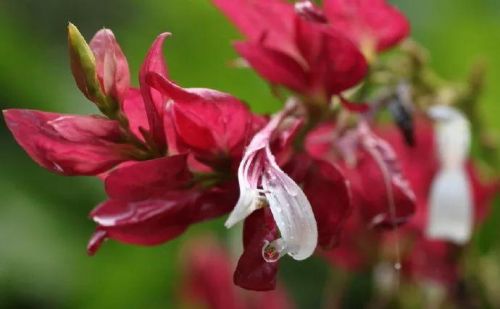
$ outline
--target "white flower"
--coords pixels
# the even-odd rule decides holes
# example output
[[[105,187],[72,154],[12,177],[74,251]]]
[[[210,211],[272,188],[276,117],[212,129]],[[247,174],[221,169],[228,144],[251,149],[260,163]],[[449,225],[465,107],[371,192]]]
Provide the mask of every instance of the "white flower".
[[[282,237],[263,245],[263,252],[271,246],[279,253],[279,257],[288,254],[297,260],[303,260],[312,255],[316,247],[318,235],[316,221],[310,203],[301,188],[284,172],[279,167],[274,156],[271,151],[270,142],[273,134],[277,129],[284,117],[282,113],[275,116],[261,131],[256,134],[248,146],[238,169],[238,176],[240,191],[240,197],[234,209],[224,225],[229,228],[239,221],[243,220],[254,211],[262,207],[269,206],[276,224]],[[263,253],[265,260],[274,261],[269,259]]]
[[[453,108],[445,106],[437,106],[430,109],[429,115],[436,120],[435,141],[441,167],[434,180],[431,187],[428,223],[426,233],[429,238],[447,240],[459,244],[464,244],[470,239],[473,225],[473,204],[471,187],[465,167],[471,142],[470,124],[463,114]]]

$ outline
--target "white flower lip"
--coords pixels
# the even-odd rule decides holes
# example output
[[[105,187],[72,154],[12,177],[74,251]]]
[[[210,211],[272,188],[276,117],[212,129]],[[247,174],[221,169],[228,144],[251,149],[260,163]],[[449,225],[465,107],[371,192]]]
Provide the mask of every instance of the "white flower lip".
[[[240,191],[240,197],[234,209],[224,224],[228,228],[250,215],[253,211],[268,205],[282,237],[271,242],[281,244],[276,248],[278,257],[288,254],[297,260],[304,260],[313,254],[317,244],[318,233],[316,222],[311,205],[301,188],[278,166],[270,148],[270,141],[272,133],[276,130],[282,119],[282,114],[278,114],[261,131],[256,134],[248,146],[238,169],[238,176]],[[265,248],[270,244],[263,244],[263,253]]]
[[[473,202],[470,182],[465,168],[465,164],[468,156],[471,141],[470,124],[463,114],[454,108],[446,106],[434,106],[429,111],[429,115],[436,121],[435,138],[437,153],[441,166],[432,183],[429,201],[429,212],[426,233],[429,238],[447,240],[459,244],[465,244],[471,237],[473,224]]]

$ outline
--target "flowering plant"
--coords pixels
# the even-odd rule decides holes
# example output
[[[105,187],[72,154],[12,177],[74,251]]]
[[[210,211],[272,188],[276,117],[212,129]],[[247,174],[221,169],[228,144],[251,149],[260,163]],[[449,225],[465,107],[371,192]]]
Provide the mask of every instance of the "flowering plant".
[[[243,249],[234,273],[234,283],[244,289],[263,291],[275,289],[280,258],[287,255],[296,260],[304,260],[316,253],[335,265],[353,272],[363,268],[375,268],[388,259],[408,280],[423,277],[447,286],[459,280],[457,257],[487,213],[487,206],[499,189],[498,179],[487,182],[481,179],[468,153],[476,116],[470,106],[478,100],[472,84],[445,88],[454,95],[443,96],[443,82],[436,83],[419,45],[409,39],[410,26],[405,16],[384,0],[324,0],[322,8],[310,1],[258,0],[213,0],[214,4],[239,28],[246,38],[234,44],[243,66],[251,68],[268,83],[283,101],[282,109],[272,115],[257,115],[243,102],[229,94],[207,88],[184,88],[176,84],[169,75],[162,51],[163,44],[169,33],[160,34],[154,41],[140,69],[138,88],[131,86],[128,61],[110,29],[99,30],[88,44],[74,25],[68,27],[68,44],[71,67],[77,86],[87,99],[95,104],[101,114],[88,116],[15,109],[3,111],[6,122],[16,140],[39,165],[57,174],[95,176],[103,180],[108,199],[91,211],[90,216],[97,226],[88,244],[88,253],[94,255],[106,239],[139,245],[160,245],[180,235],[193,224],[229,214],[224,226],[229,228],[243,221]],[[392,123],[381,125],[379,115],[391,114]],[[430,253],[426,258],[417,254],[421,249]],[[439,272],[429,270],[443,264]],[[392,55],[382,55],[392,49]]]

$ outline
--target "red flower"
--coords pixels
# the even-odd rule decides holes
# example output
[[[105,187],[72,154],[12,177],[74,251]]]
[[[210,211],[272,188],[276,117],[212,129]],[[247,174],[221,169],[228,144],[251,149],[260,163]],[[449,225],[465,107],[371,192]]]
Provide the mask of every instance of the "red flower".
[[[439,169],[434,130],[430,124],[421,120],[416,123],[415,135],[416,139],[416,147],[407,147],[396,130],[388,129],[381,131],[382,136],[391,144],[400,156],[403,168],[416,192],[418,206],[416,215],[402,231],[402,235],[412,240],[414,244],[406,259],[407,271],[412,277],[430,279],[448,285],[455,283],[458,277],[458,262],[461,247],[444,240],[430,240],[427,235],[427,229],[429,222],[429,200],[432,181],[435,177]],[[500,184],[498,180],[487,183],[481,180],[473,163],[470,159],[466,165],[466,172],[470,183],[473,205],[473,223],[476,227],[485,219],[494,196],[500,191]],[[426,254],[420,254],[425,250]]]
[[[312,14],[308,11],[304,14],[304,7],[298,6],[297,13],[293,5],[281,0],[214,0],[215,4],[229,17],[246,36],[248,41],[236,43],[236,50],[260,75],[273,84],[282,85],[298,93],[314,99],[322,103],[329,103],[330,97],[358,84],[366,74],[367,66],[363,57],[354,44],[350,40],[328,24],[322,22],[321,18]]]
[[[99,31],[88,46],[75,26],[69,25],[69,42],[73,73],[77,84],[86,97],[93,101],[106,117],[65,115],[26,110],[8,110],[4,112],[7,123],[17,141],[37,163],[52,171],[68,175],[98,175],[104,179],[109,199],[95,208],[90,215],[98,227],[88,246],[89,253],[93,254],[107,237],[123,242],[142,245],[153,245],[165,242],[179,235],[194,223],[222,215],[230,211],[236,200],[237,188],[233,172],[247,142],[264,123],[264,119],[253,115],[243,103],[230,95],[209,89],[183,89],[167,79],[167,70],[161,48],[168,33],[159,35],[148,52],[139,74],[140,89],[130,88],[127,62],[111,31],[106,29]]]
[[[410,29],[409,22],[403,14],[384,0],[325,0],[325,12],[333,27],[346,35],[364,51],[369,53],[372,48],[379,52],[392,47],[408,36]]]

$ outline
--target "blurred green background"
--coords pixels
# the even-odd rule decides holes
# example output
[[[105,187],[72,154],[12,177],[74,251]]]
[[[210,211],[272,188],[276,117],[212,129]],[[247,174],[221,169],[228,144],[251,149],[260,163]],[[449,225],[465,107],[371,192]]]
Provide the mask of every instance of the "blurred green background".
[[[196,234],[204,234],[209,229],[221,232],[222,220],[200,225],[173,242],[154,248],[141,248],[108,242],[94,258],[87,257],[85,250],[86,243],[95,226],[86,216],[91,208],[105,198],[99,180],[88,178],[66,178],[51,174],[36,165],[15,143],[2,121],[0,125],[0,195],[2,199],[0,207],[0,308],[175,308],[174,301],[180,275],[178,269],[179,249],[186,240]],[[132,72],[136,75],[143,57],[156,35],[165,30],[174,35],[167,41],[165,53],[172,78],[185,87],[203,86],[227,91],[247,101],[256,112],[271,112],[281,105],[270,93],[268,86],[251,71],[231,68],[228,63],[235,58],[230,42],[238,38],[238,33],[208,0],[97,0],[75,1],[51,0],[0,0],[0,108],[29,108],[70,113],[96,113],[92,104],[86,101],[73,82],[68,63],[66,47],[66,25],[69,20],[77,25],[88,39],[99,29],[105,26],[112,29],[128,57]],[[433,67],[446,78],[464,80],[472,63],[483,58],[488,65],[487,87],[482,99],[481,112],[487,126],[500,130],[500,0],[399,0],[393,2],[407,14],[413,25],[413,36],[430,50]],[[322,291],[317,288],[324,279],[324,265],[313,259],[303,263],[286,263],[285,277],[294,297],[305,308],[315,308]],[[498,245],[497,229],[493,217],[487,223],[479,238],[485,252]],[[497,210],[495,217],[500,220]]]

